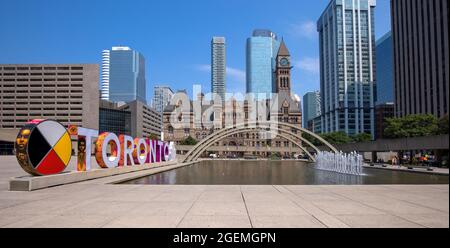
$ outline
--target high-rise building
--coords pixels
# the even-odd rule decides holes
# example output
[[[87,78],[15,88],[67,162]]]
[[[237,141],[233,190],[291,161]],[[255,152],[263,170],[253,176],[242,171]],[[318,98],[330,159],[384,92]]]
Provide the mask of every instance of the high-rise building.
[[[276,92],[276,78],[274,72],[276,68],[276,57],[281,43],[277,39],[276,35],[272,32],[268,30],[254,30],[252,37],[248,38],[246,52],[246,87],[247,93],[262,94],[264,98],[270,98],[271,93]]]
[[[146,102],[146,89],[145,66],[145,60],[142,54],[127,47],[113,47],[111,51],[103,50],[102,67],[102,99],[107,99],[114,102],[130,102],[136,100]]]
[[[432,114],[438,117],[448,114],[449,100],[449,25],[449,4],[447,0],[428,0],[424,1],[398,0],[392,0],[391,5],[392,27],[394,54],[395,108],[396,116],[401,117],[413,114]]]
[[[104,50],[103,49],[102,54],[101,83],[101,99],[104,100],[109,100],[109,93],[110,73],[110,51],[108,50]]]
[[[303,97],[303,122],[304,128],[308,128],[308,122],[312,120],[321,115],[321,105],[320,94],[319,90],[314,92],[310,92],[306,93]]]
[[[223,102],[225,102],[226,86],[226,45],[224,37],[213,37],[211,44],[211,92],[220,95]]]
[[[375,55],[375,40],[374,13],[376,4],[376,0],[332,0],[318,21],[318,27],[320,47],[321,88],[322,112],[322,132],[326,133],[342,131],[351,135],[361,133],[367,133],[374,134],[374,103],[376,99],[375,84],[376,80],[375,69],[376,62]]]
[[[155,86],[154,89],[154,93],[152,106],[157,112],[162,114],[166,106],[169,105],[174,93],[170,87],[166,86]]]
[[[389,32],[386,34],[376,42],[376,76],[377,82],[376,86],[377,98],[376,105],[394,102],[394,80],[393,75],[394,71],[393,62],[393,45],[392,36],[391,32]]]

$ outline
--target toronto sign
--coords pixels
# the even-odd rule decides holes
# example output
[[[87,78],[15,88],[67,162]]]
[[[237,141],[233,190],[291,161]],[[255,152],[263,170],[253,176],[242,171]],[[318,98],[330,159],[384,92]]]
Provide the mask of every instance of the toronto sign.
[[[96,130],[79,127],[71,125],[66,129],[61,123],[51,120],[32,120],[24,125],[24,127],[20,130],[15,142],[15,151],[18,162],[23,169],[30,174],[36,176],[42,176],[62,173],[68,165],[73,154],[72,141],[75,141],[77,152],[77,171],[91,171],[91,157],[92,145],[94,145],[94,156],[99,167],[104,169],[127,166],[131,166],[173,161],[175,160],[176,152],[173,143],[169,143],[158,140],[151,140],[147,138],[133,138],[127,135],[119,135],[109,132],[100,133]]]

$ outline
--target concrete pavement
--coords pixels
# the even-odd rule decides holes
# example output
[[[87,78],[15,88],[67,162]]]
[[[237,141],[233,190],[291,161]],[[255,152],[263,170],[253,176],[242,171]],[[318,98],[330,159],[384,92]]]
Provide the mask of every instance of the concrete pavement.
[[[110,183],[129,177],[133,173],[29,192],[9,192],[6,183],[10,177],[23,175],[21,168],[4,157],[0,157],[0,227],[195,227],[310,227],[314,228],[341,227],[449,227],[449,185],[439,185],[327,186],[218,186],[150,185],[114,185]]]

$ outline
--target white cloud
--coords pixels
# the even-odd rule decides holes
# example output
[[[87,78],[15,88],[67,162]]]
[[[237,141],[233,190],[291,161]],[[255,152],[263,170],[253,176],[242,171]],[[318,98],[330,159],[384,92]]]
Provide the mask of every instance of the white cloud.
[[[227,77],[227,81],[231,81],[231,83],[245,83],[246,79],[246,72],[242,70],[235,68],[231,67],[227,67],[226,70]],[[211,66],[206,64],[201,64],[203,65],[196,65],[195,68],[200,71],[210,73],[211,71]]]
[[[320,74],[320,62],[319,58],[316,58],[307,57],[295,62],[295,67],[298,68],[303,71],[314,74]]]
[[[211,66],[209,65],[203,64],[201,65],[196,65],[195,68],[200,71],[206,72],[210,72],[211,70]]]
[[[245,83],[246,81],[246,72],[242,70],[230,67],[227,67],[226,70],[227,76],[234,81],[238,83]]]
[[[291,24],[290,27],[290,31],[291,35],[299,37],[304,37],[310,39],[316,39],[318,35],[317,31],[317,27],[315,22],[311,20],[310,20],[299,23]]]

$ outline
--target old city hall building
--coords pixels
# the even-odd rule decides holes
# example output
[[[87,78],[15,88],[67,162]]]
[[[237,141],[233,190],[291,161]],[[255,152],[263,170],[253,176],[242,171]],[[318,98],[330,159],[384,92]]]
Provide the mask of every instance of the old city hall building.
[[[203,94],[198,95],[196,101],[189,100],[185,91],[179,93],[172,99],[172,103],[165,108],[163,116],[164,128],[164,140],[176,142],[178,154],[184,154],[190,150],[191,146],[183,146],[184,142],[190,136],[197,141],[201,141],[218,130],[227,126],[250,122],[252,118],[261,121],[275,121],[287,123],[300,127],[302,126],[302,117],[300,99],[291,93],[292,86],[291,73],[292,68],[290,54],[284,42],[282,40],[276,59],[276,68],[273,72],[274,82],[274,90],[271,99],[255,104],[250,104],[248,98],[239,100],[233,97],[223,103],[218,104],[205,99]],[[222,157],[242,157],[246,156],[259,157],[267,157],[274,154],[284,157],[291,157],[303,154],[300,148],[283,138],[273,136],[265,132],[248,132],[233,135],[215,143],[208,151],[217,154]],[[267,106],[270,111],[255,112],[255,107],[262,104]],[[288,130],[296,134],[297,130]],[[295,141],[301,144],[300,140]]]

